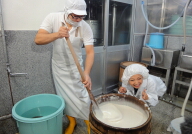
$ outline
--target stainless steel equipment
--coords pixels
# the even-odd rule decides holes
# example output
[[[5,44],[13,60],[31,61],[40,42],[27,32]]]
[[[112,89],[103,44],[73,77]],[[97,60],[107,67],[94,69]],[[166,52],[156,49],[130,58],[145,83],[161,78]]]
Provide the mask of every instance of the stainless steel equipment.
[[[166,86],[168,87],[170,74],[172,68],[176,67],[178,63],[178,59],[180,54],[180,50],[173,50],[167,49],[169,50],[163,49],[153,49],[155,57],[155,67],[159,68],[164,69],[166,70],[166,74],[165,78],[162,77],[160,78],[164,81]],[[146,65],[151,65],[152,55],[152,53],[150,49],[146,47],[143,47],[142,52],[142,60],[141,60],[142,62],[148,64]]]
[[[85,20],[90,26],[93,32],[94,45],[98,45],[98,46],[102,45],[101,42],[102,44],[103,36],[102,38],[103,34],[102,35],[103,27],[103,17],[102,15],[104,11],[103,12],[103,8],[102,4],[103,5],[101,0],[85,0],[87,4],[87,15],[85,19]]]
[[[90,26],[92,30],[93,34],[94,44],[99,44],[101,41],[101,37],[102,37],[100,33],[101,32],[99,24],[99,21],[97,20],[85,20]]]
[[[170,69],[176,67],[178,63],[179,53],[180,55],[180,50],[160,49],[153,49],[155,54],[155,66],[157,67],[161,67],[166,69]],[[147,64],[150,65],[152,57],[152,53],[150,49],[146,47],[143,47],[142,52],[142,58],[141,60],[142,62]]]
[[[180,61],[178,66],[181,68],[192,70],[192,56],[190,55],[181,55],[180,57]]]

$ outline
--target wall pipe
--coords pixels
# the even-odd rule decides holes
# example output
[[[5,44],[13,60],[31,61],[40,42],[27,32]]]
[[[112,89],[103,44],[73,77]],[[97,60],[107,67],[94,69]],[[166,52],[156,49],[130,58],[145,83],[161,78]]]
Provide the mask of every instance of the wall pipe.
[[[3,50],[4,54],[3,54],[7,68],[9,66],[9,62],[7,49],[6,44],[5,38],[4,27],[3,19],[2,10],[2,0],[0,0],[0,16],[1,30],[1,35],[0,36],[2,40]],[[7,119],[12,117],[12,114],[7,114],[9,115],[5,115],[0,117],[0,121],[3,120]],[[11,95],[12,97],[12,92]],[[12,102],[13,104],[13,99]]]
[[[113,18],[112,31],[112,45],[113,47],[115,43],[115,39],[117,38],[115,38],[116,24],[116,16],[117,12],[116,14],[117,8],[116,10],[116,5],[114,2],[113,7]]]
[[[190,85],[188,89],[188,91],[183,104],[181,112],[181,116],[185,117],[184,116],[184,113],[186,106],[188,100],[192,89],[192,78],[190,84]]]
[[[188,0],[187,4],[185,6],[183,16],[183,30],[184,38],[181,51],[180,54],[179,58],[180,56],[178,63],[180,66],[181,62],[181,58],[184,54],[186,42],[186,24],[185,26],[186,20],[186,14],[187,8],[191,2],[191,0]]]
[[[134,26],[136,18],[135,14],[137,9],[136,10],[136,5],[137,1],[133,1],[132,17],[131,24],[131,29],[130,44],[128,56],[128,61],[134,61],[134,58],[133,58],[135,51],[134,53],[135,47],[134,49],[135,39],[134,41],[135,35],[134,36],[135,28],[135,24]]]
[[[162,4],[161,15],[160,23],[160,27],[163,27],[164,22],[165,18],[165,12],[166,0],[162,0]],[[159,29],[160,34],[162,30],[163,29]]]
[[[149,26],[147,22],[146,23],[146,27],[144,39],[143,46],[144,48],[146,45],[147,37]],[[148,17],[148,13],[146,16]],[[147,8],[146,9],[147,11]]]
[[[148,47],[150,50],[152,54],[151,64],[149,65],[154,66],[155,66],[155,60],[156,62],[155,54],[152,48],[146,45],[146,40],[148,32],[148,23],[146,23],[146,30],[144,40],[143,47]]]
[[[3,19],[2,10],[2,5],[1,0],[0,1],[0,16],[1,30],[1,36],[3,45],[4,57],[5,61],[6,59],[6,64],[8,64],[9,63],[8,54],[6,46],[5,38],[4,27]]]
[[[9,115],[5,115],[0,117],[0,121],[3,120],[7,119],[12,117],[12,114],[7,114]]]
[[[192,0],[189,0],[186,5],[184,10],[183,21],[183,28],[184,40],[183,45],[187,44],[186,43],[186,24],[185,26],[186,20],[186,16],[187,8],[189,5],[191,1]]]
[[[148,47],[150,50],[152,54],[151,64],[149,65],[154,66],[155,66],[155,62],[156,58],[155,60],[155,54],[152,48],[146,45],[146,41],[148,32],[148,28],[149,26],[147,22],[146,23],[146,29],[144,38],[143,47]],[[146,8],[146,10],[147,10],[147,9]],[[148,18],[148,15],[147,16]]]
[[[103,92],[101,93],[106,94],[107,92],[106,86],[107,80],[107,76],[106,78],[107,74],[107,61],[108,57],[107,53],[108,41],[108,33],[107,35],[108,31],[108,27],[109,19],[108,13],[109,15],[109,0],[105,0],[105,4],[104,2],[105,7],[104,14],[107,16],[105,17],[104,18],[104,37],[103,37],[104,39],[103,44],[104,42],[103,51],[103,58],[104,56],[103,61],[103,67],[104,69],[102,71],[103,77],[101,78],[103,78],[102,82],[102,86]]]

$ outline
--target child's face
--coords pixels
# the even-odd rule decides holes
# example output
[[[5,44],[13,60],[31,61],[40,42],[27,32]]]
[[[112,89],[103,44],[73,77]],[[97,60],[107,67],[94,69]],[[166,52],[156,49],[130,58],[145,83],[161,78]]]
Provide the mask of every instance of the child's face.
[[[138,89],[141,85],[143,81],[143,76],[139,74],[135,74],[137,75],[133,75],[132,78],[131,76],[128,82],[130,86],[131,85],[133,87]]]

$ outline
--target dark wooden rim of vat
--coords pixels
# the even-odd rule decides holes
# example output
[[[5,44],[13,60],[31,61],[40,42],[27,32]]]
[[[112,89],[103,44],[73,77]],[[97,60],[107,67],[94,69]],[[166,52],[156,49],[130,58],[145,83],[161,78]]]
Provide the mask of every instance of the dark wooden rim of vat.
[[[125,61],[120,63],[120,67],[124,68],[124,69],[128,66],[123,65],[123,63],[131,62],[133,64],[140,64],[146,67],[148,66],[144,63],[132,61]],[[131,65],[131,64],[130,63],[130,65]]]
[[[117,129],[117,130],[121,129],[125,131],[130,130],[135,130],[143,127],[148,124],[151,120],[152,119],[152,115],[150,110],[148,106],[145,106],[145,103],[141,100],[139,100],[139,99],[135,97],[130,95],[121,94],[113,93],[109,93],[111,94],[102,95],[96,98],[96,100],[97,102],[99,98],[102,98],[112,96],[118,96],[122,98],[125,97],[129,98],[129,100],[131,100],[134,104],[134,102],[144,110],[148,111],[149,116],[146,122],[139,126],[130,128],[123,128],[111,126],[104,123],[97,119],[94,114],[92,110],[92,105],[91,103],[90,110],[90,114],[92,114],[92,118],[103,125],[113,129]],[[141,105],[138,105],[139,104]]]
[[[102,134],[102,132],[101,132],[96,128],[93,126],[91,122],[90,123],[91,130],[92,128],[94,131],[95,132],[98,134]]]

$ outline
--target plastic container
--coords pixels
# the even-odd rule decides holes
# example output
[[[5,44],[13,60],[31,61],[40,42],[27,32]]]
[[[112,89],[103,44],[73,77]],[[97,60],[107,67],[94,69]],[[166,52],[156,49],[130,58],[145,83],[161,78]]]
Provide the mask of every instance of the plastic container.
[[[150,36],[149,43],[145,44],[148,46],[152,48],[161,49],[165,48],[164,47],[164,34],[162,33],[151,33]]]
[[[12,109],[12,115],[15,120],[16,120],[18,129],[19,129],[19,134],[62,134],[63,126],[62,120],[64,107],[65,107],[65,103],[63,99],[60,96],[52,94],[37,94],[39,95],[34,95],[23,99],[16,103]]]
[[[181,17],[181,18],[176,24],[169,28],[169,34],[178,35],[183,35],[183,17]],[[192,27],[191,29],[192,25],[192,17],[190,16],[186,16],[186,21],[185,19],[186,23],[185,22],[186,30],[186,35],[192,35]],[[171,18],[171,22],[173,22],[180,16],[176,15],[173,15]]]

